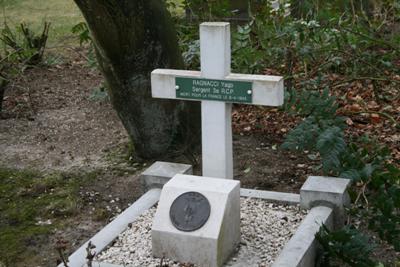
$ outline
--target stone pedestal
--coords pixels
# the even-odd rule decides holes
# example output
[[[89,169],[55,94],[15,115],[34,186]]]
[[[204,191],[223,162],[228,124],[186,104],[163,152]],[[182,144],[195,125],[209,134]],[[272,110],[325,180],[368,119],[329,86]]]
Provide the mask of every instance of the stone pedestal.
[[[158,161],[154,163],[141,174],[141,182],[143,187],[144,187],[145,192],[152,188],[161,188],[173,177],[177,174],[192,174],[193,170],[191,165],[175,163]]]
[[[310,209],[317,206],[327,206],[333,208],[335,213],[334,222],[334,228],[340,228],[344,225],[346,211],[344,209],[350,205],[350,198],[347,189],[351,185],[351,180],[347,179],[331,177],[311,176],[306,180],[300,191],[300,206],[306,209]]]
[[[154,257],[166,257],[180,262],[191,263],[201,266],[217,267],[222,265],[231,255],[240,241],[240,181],[178,174],[164,185],[153,224],[152,231],[152,248]],[[170,208],[175,199],[187,192],[197,192],[203,195],[209,201],[210,207],[210,214],[206,223],[199,229],[189,232],[179,231],[172,223],[170,217]]]

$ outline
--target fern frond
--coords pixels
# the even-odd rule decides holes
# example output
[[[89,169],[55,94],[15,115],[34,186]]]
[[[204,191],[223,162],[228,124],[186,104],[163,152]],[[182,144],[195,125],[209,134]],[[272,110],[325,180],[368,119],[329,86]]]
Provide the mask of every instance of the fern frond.
[[[350,179],[354,181],[359,181],[361,178],[360,172],[358,170],[354,169],[350,169],[345,171],[341,173],[340,173],[339,177]]]
[[[294,129],[289,132],[285,139],[285,141],[282,146],[284,149],[297,150],[302,150],[313,149],[315,145],[315,139],[320,135],[321,130],[316,123],[314,117],[308,117],[302,122]]]
[[[325,130],[318,136],[317,140],[316,147],[320,154],[322,159],[323,168],[325,172],[328,172],[338,170],[340,167],[340,162],[341,164],[340,157],[341,153],[345,152],[346,148],[346,143],[344,139],[344,135],[342,130],[338,127],[334,126],[329,128]]]

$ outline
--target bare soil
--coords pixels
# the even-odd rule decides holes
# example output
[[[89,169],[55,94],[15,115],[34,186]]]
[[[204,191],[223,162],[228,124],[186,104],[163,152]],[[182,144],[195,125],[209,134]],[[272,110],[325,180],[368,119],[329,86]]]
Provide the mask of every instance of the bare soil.
[[[10,167],[66,170],[76,167],[94,168],[107,166],[103,158],[104,151],[111,148],[127,142],[127,135],[116,114],[108,102],[89,100],[93,90],[101,85],[102,77],[98,72],[87,68],[79,61],[74,61],[65,64],[42,68],[30,69],[7,89],[4,103],[5,117],[0,123],[0,152],[0,163]]]

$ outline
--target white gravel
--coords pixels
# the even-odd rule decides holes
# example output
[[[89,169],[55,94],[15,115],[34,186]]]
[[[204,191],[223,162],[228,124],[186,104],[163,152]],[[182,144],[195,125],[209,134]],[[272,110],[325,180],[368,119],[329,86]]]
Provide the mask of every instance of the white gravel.
[[[293,234],[302,220],[306,216],[306,211],[300,210],[298,206],[289,206],[273,204],[261,199],[241,198],[241,243],[235,254],[225,266],[244,266],[248,267],[253,266],[265,267],[270,266],[283,247]],[[113,244],[96,257],[96,261],[118,264],[125,266],[146,266],[155,267],[160,266],[160,259],[153,258],[151,252],[151,233],[152,221],[155,214],[156,208],[154,207],[147,211],[135,221],[132,224],[127,230],[120,234]],[[191,265],[184,265],[168,260],[164,260],[165,266],[193,266]]]

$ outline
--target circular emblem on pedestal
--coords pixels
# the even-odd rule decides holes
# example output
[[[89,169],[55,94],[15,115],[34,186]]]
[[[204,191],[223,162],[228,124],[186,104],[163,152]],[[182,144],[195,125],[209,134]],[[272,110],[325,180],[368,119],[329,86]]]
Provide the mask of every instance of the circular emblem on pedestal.
[[[172,223],[178,230],[188,232],[194,231],[200,229],[207,221],[210,215],[210,204],[208,200],[205,196],[200,193],[196,192],[186,192],[177,197],[173,202],[170,208],[170,219]]]

